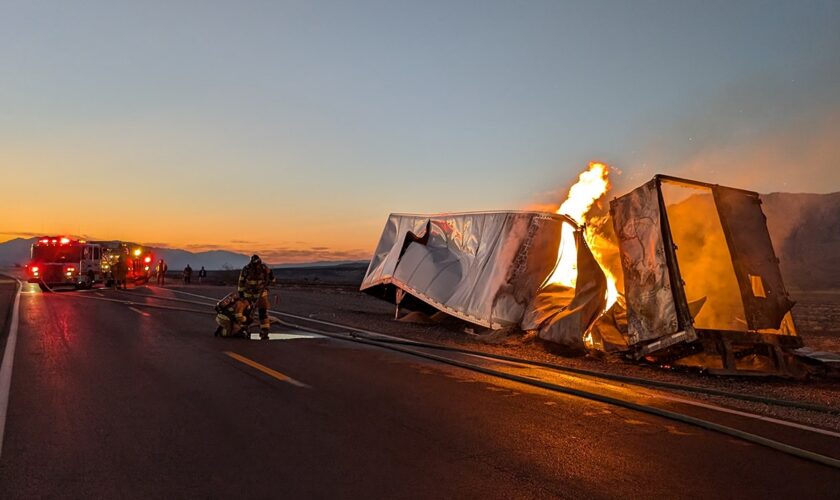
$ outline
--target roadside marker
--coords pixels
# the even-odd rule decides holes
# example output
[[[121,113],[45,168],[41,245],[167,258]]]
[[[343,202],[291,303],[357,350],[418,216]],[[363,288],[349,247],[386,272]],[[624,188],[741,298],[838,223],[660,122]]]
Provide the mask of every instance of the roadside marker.
[[[0,366],[0,456],[2,456],[2,451],[10,388],[14,357],[19,321],[19,308],[21,291],[23,287],[22,283],[18,281],[18,288],[14,302],[9,331],[1,365]]]
[[[303,388],[311,388],[310,386],[285,375],[279,372],[250,359],[230,351],[224,351],[224,354],[231,358],[258,370],[278,380]]]

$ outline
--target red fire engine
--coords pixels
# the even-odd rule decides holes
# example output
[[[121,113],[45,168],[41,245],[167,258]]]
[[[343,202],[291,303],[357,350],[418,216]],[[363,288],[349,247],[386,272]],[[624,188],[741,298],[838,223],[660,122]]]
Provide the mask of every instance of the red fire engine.
[[[31,259],[25,268],[28,282],[39,284],[42,290],[61,285],[71,285],[77,288],[91,288],[97,283],[112,284],[117,275],[119,258],[125,262],[126,280],[136,283],[145,283],[150,276],[153,256],[150,250],[139,245],[123,242],[90,242],[63,236],[46,236],[37,239],[31,248]]]
[[[101,266],[103,273],[103,279],[107,286],[111,286],[119,276],[119,259],[123,259],[125,263],[126,280],[138,284],[147,283],[151,275],[154,262],[154,256],[150,249],[131,242],[112,241],[108,242],[102,241],[97,243],[102,247],[102,257]]]

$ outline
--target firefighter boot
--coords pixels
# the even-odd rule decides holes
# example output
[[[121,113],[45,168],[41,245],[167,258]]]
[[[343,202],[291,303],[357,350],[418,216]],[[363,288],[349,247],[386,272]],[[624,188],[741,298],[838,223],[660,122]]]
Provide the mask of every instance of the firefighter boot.
[[[266,340],[270,337],[268,335],[270,327],[270,321],[268,317],[267,308],[263,308],[259,308],[260,326],[260,336],[261,340]]]

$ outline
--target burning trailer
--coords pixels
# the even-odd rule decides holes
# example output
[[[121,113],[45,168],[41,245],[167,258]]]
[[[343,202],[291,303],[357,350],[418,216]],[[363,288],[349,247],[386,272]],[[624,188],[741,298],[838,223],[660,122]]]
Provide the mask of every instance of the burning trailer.
[[[542,339],[583,348],[582,333],[604,308],[606,287],[604,275],[582,238],[579,226],[570,217],[542,212],[476,212],[432,215],[390,214],[361,286],[362,290],[400,305],[406,300],[419,301],[459,319],[492,329],[511,327],[538,331]],[[562,284],[550,282],[552,274],[563,259],[574,263],[578,276],[576,282]]]
[[[792,301],[786,291],[757,193],[662,175],[609,203],[615,241],[604,237],[607,218],[585,220],[593,204],[608,191],[607,166],[593,162],[574,186],[556,214],[541,212],[486,212],[428,215],[392,214],[388,219],[360,289],[397,304],[422,303],[448,315],[492,329],[510,328],[537,332],[539,338],[573,349],[617,354],[629,359],[662,365],[697,368],[718,374],[757,374],[802,375],[806,367],[820,363],[802,347],[791,316]],[[611,251],[616,261],[606,265]]]
[[[789,374],[797,369],[797,356],[793,351],[803,346],[797,335],[791,314],[794,303],[786,291],[767,228],[758,193],[658,174],[654,179],[610,203],[610,212],[618,242],[624,281],[624,299],[596,321],[588,333],[594,345],[603,350],[625,350],[637,359],[644,358],[661,363],[704,368],[713,373],[726,374],[766,373]]]

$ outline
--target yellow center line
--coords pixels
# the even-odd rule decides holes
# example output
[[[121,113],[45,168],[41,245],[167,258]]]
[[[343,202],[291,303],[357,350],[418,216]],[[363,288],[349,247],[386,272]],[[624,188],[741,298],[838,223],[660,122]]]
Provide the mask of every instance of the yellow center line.
[[[129,306],[128,309],[129,309],[143,316],[148,317],[150,316],[150,314],[134,307]]]
[[[278,380],[289,383],[298,387],[307,388],[311,388],[306,384],[298,381],[284,374],[243,356],[230,351],[224,351],[225,354],[233,359],[238,361],[262,372]]]

